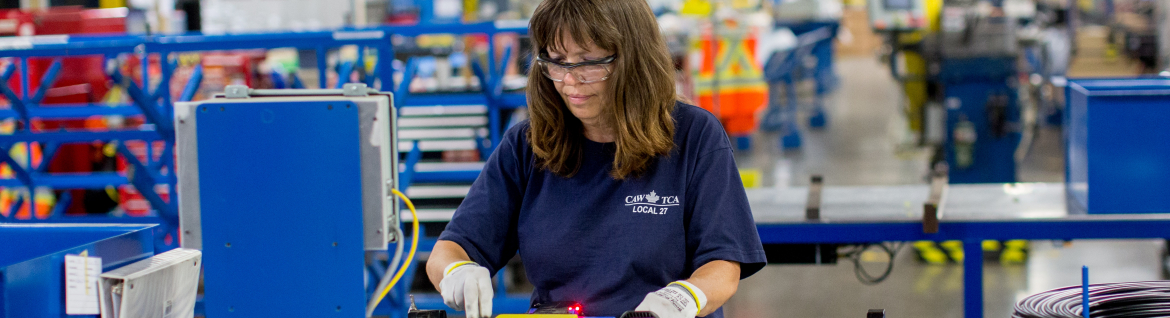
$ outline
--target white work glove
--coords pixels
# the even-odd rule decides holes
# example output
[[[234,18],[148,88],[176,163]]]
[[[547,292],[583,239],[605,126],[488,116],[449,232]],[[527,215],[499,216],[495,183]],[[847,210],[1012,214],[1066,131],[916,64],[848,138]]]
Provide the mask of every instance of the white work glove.
[[[487,269],[473,262],[466,261],[449,264],[444,271],[444,278],[440,281],[441,294],[445,304],[455,310],[465,311],[467,318],[490,318],[492,314],[492,301],[494,293],[490,275]]]
[[[684,281],[677,281],[671,283],[665,287],[649,294],[645,298],[636,308],[635,311],[646,311],[653,312],[659,318],[694,318],[706,304],[707,300],[705,294],[699,289],[692,284]]]

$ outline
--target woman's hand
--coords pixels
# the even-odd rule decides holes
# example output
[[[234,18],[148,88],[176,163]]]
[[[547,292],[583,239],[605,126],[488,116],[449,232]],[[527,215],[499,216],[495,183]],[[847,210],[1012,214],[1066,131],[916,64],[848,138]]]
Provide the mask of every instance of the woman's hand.
[[[645,298],[636,308],[635,311],[645,311],[652,312],[659,318],[694,318],[700,311],[699,309],[707,302],[705,294],[695,286],[684,281],[673,282],[665,287],[649,294]]]
[[[487,269],[473,262],[467,261],[450,264],[444,278],[441,281],[441,293],[445,304],[453,309],[465,312],[468,318],[490,318],[492,311],[493,288],[490,275]]]
[[[445,304],[456,310],[465,311],[468,318],[490,318],[492,311],[492,300],[494,292],[489,271],[485,268],[471,261],[465,250],[458,244],[450,241],[440,240],[435,245],[427,262],[427,273],[432,283],[441,294]]]
[[[688,280],[674,282],[664,288],[649,294],[635,310],[654,312],[660,318],[689,318],[706,316],[718,310],[737,290],[740,277],[740,267],[739,263],[729,261],[717,260],[709,262],[697,269]]]

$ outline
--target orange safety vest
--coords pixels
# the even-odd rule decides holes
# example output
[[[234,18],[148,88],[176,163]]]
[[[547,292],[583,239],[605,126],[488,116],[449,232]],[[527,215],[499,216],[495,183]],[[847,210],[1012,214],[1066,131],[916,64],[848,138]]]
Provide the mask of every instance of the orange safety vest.
[[[768,103],[768,86],[763,76],[762,67],[755,63],[756,46],[758,31],[754,29],[746,32],[742,38],[726,37],[717,40],[709,27],[692,50],[703,57],[698,72],[694,75],[698,106],[710,111],[718,116],[728,133],[732,135],[748,135],[755,131],[757,124],[756,113]],[[735,24],[729,23],[733,30]]]

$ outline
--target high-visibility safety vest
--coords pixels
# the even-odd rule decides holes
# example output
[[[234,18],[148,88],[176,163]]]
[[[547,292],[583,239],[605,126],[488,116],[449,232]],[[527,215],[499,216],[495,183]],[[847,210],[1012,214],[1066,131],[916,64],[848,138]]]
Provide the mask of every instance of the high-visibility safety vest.
[[[762,67],[755,62],[756,46],[759,30],[738,27],[731,23],[726,23],[717,34],[708,27],[692,49],[692,55],[702,56],[697,71],[693,74],[698,106],[711,111],[720,119],[728,133],[732,135],[749,135],[757,128],[756,113],[768,103],[768,86],[763,76]]]

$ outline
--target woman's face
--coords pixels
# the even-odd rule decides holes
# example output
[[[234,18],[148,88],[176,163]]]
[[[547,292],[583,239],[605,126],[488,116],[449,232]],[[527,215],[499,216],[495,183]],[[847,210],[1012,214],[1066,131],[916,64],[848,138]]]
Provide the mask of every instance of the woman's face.
[[[573,115],[586,124],[598,124],[600,116],[607,105],[603,101],[607,88],[605,81],[601,81],[590,83],[582,83],[570,71],[559,81],[554,81],[555,87]],[[611,56],[612,52],[599,48],[590,42],[583,46],[578,44],[573,38],[566,33],[561,38],[565,40],[563,47],[564,51],[551,48],[547,49],[548,57],[553,61],[564,64],[601,60]]]

